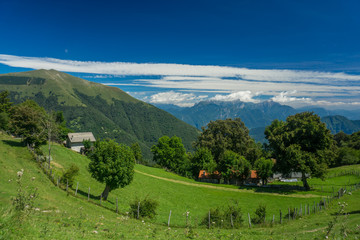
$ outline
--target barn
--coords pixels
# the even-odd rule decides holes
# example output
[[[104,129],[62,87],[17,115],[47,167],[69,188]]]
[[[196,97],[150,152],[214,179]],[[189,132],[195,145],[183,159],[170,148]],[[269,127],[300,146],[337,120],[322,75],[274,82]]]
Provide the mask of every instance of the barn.
[[[95,137],[93,136],[92,132],[81,132],[79,133],[69,133],[67,137],[66,143],[67,147],[77,152],[80,152],[81,148],[84,147],[83,142],[85,140],[90,140],[92,143],[96,141]]]

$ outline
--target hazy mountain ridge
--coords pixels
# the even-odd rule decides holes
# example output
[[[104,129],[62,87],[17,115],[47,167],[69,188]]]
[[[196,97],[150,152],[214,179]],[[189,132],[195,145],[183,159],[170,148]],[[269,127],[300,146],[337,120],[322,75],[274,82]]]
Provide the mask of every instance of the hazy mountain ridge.
[[[192,107],[181,108],[170,105],[155,105],[169,112],[178,118],[200,129],[212,120],[220,119],[233,118],[239,117],[250,130],[250,134],[256,141],[265,142],[263,131],[274,119],[285,120],[288,116],[305,111],[312,111],[319,115],[327,125],[328,128],[334,133],[341,131],[343,131],[348,134],[359,131],[359,120],[349,120],[349,116],[353,119],[359,115],[356,111],[338,110],[328,110],[323,108],[311,106],[297,109],[271,101],[265,101],[258,103],[253,103],[237,101],[228,102],[222,101],[203,101],[196,104]],[[338,116],[338,113],[343,113],[347,116]]]
[[[22,102],[26,99],[33,99],[41,106],[48,110],[59,111],[63,111],[69,127],[75,131],[92,131],[97,138],[113,138],[120,142],[128,144],[139,142],[145,154],[148,158],[151,156],[149,149],[161,136],[166,135],[172,136],[176,135],[182,138],[184,144],[188,149],[191,148],[191,144],[196,138],[198,133],[197,129],[177,119],[173,116],[165,111],[144,102],[137,100],[116,87],[111,87],[81,79],[68,74],[52,70],[37,70],[27,72],[4,74],[0,75],[0,91],[4,90],[8,90],[12,101],[16,103]]]

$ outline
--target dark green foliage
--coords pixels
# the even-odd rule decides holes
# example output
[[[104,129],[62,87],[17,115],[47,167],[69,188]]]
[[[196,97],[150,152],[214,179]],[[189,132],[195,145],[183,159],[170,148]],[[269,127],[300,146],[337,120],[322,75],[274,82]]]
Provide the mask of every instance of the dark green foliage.
[[[220,157],[226,150],[230,150],[243,156],[251,162],[253,162],[261,155],[261,151],[255,143],[253,139],[249,135],[249,131],[242,121],[238,118],[234,119],[230,119],[211,121],[207,126],[202,128],[202,132],[195,144],[197,148],[203,147],[207,148],[211,151],[215,161],[219,164]]]
[[[262,157],[256,161],[255,160],[254,169],[256,170],[257,174],[262,180],[263,185],[267,184],[267,179],[271,176],[273,172],[272,171],[274,164],[272,160],[270,159],[266,159]]]
[[[69,187],[72,187],[74,183],[75,178],[79,173],[79,167],[77,165],[73,164],[64,172],[63,173],[61,179],[61,183],[65,184],[64,185],[68,184]]]
[[[12,105],[11,101],[10,103],[9,92],[7,91],[4,91],[0,92],[0,130],[6,130],[8,129],[9,121],[9,111]]]
[[[134,174],[134,170],[135,160],[133,154],[131,150],[128,146],[122,144],[118,144],[113,140],[105,140],[103,141],[97,141],[94,146],[94,150],[90,156],[89,170],[93,178],[102,183],[106,184],[104,192],[102,194],[103,199],[107,200],[109,192],[120,187],[122,188],[131,183],[133,179]]]
[[[9,93],[8,91],[4,91],[0,92],[0,113],[3,112],[8,113],[12,105],[12,102],[10,102]]]
[[[147,197],[142,200],[141,200],[138,198],[137,198],[133,201],[130,204],[130,209],[129,213],[131,217],[136,218],[138,217],[138,208],[139,210],[139,218],[148,218],[153,219],[156,215],[157,214],[156,212],[158,205],[159,205],[157,201]]]
[[[60,142],[65,141],[67,137],[68,133],[73,132],[68,128],[67,128],[66,124],[66,120],[65,119],[62,111],[59,111],[53,114],[53,118],[57,126],[57,140]]]
[[[229,203],[229,204],[222,207],[218,207],[214,209],[210,209],[210,224],[212,227],[229,228],[238,228],[242,225],[243,221],[242,216],[242,212],[239,203],[234,201],[235,202]],[[207,213],[203,218],[201,222],[202,225],[208,226],[209,224],[209,213]]]
[[[93,146],[92,142],[88,139],[84,139],[82,143],[83,143],[84,146],[82,150],[81,148],[82,151],[82,154],[89,155],[87,154],[91,154],[92,149],[93,150],[92,146]]]
[[[142,152],[140,146],[138,142],[131,144],[131,149],[134,155],[135,159],[137,163],[143,163],[143,159]]]
[[[195,154],[189,157],[191,160],[191,165],[192,173],[194,177],[198,177],[200,170],[206,170],[210,173],[214,172],[217,168],[217,165],[213,158],[213,157],[210,151],[206,148],[200,148],[196,150]]]
[[[170,138],[168,136],[164,136],[158,139],[158,143],[151,148],[151,152],[153,153],[153,161],[165,168],[166,168],[179,174],[185,175],[189,164],[184,146],[183,146],[181,138],[174,136]]]
[[[252,222],[255,224],[260,224],[264,223],[266,215],[266,206],[262,204],[261,203],[255,211],[255,215],[252,219]]]
[[[357,150],[353,148],[347,147],[343,147],[339,149],[339,152],[337,157],[335,166],[350,165],[356,164],[360,163],[360,150]]]
[[[232,179],[236,179],[242,181],[243,181],[249,176],[251,168],[251,164],[242,156],[232,151],[228,150],[224,152],[224,153],[221,157],[221,159],[218,166],[218,169],[221,174],[221,175],[226,181]]]
[[[302,180],[306,189],[310,189],[307,180],[306,174],[316,177],[323,178],[326,172],[327,166],[334,161],[336,148],[331,132],[326,128],[325,124],[320,121],[320,117],[311,112],[304,112],[288,117],[286,122],[275,120],[271,125],[266,128],[265,135],[269,142],[269,146],[276,160],[275,170],[287,175],[291,172],[302,172]]]
[[[48,116],[44,109],[35,102],[31,100],[27,100],[20,104],[15,106],[11,111],[10,130],[17,135],[23,137],[25,143],[37,147],[42,144],[46,142],[47,136],[47,132],[45,131],[45,127],[46,120]]]
[[[0,130],[6,130],[8,129],[9,121],[9,117],[7,113],[5,112],[0,112]]]

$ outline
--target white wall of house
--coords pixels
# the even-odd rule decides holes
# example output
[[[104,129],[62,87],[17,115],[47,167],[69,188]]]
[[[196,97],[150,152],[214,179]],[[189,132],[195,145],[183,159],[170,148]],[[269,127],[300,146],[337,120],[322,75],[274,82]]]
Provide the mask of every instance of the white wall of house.
[[[78,152],[80,152],[80,149],[85,146],[81,143],[71,143],[70,146],[71,150]]]

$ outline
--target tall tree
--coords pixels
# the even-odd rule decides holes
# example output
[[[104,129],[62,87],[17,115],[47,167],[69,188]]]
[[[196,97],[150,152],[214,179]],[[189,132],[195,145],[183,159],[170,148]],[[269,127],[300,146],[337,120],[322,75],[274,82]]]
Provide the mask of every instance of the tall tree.
[[[176,173],[183,174],[184,169],[184,165],[187,164],[187,158],[186,151],[182,143],[181,137],[174,136],[170,138],[168,136],[164,136],[158,139],[158,143],[151,148],[151,152],[153,153],[153,160],[161,166],[176,172]]]
[[[31,100],[27,100],[20,104],[13,107],[11,111],[11,115],[10,122],[11,130],[16,134],[23,137],[24,142],[30,145],[37,147],[41,144],[46,143],[47,135],[46,129],[44,128],[44,124],[48,116],[45,110],[41,107],[35,102]]]
[[[226,150],[230,150],[243,156],[247,159],[252,163],[261,155],[261,149],[256,145],[254,141],[249,135],[249,130],[242,121],[238,118],[234,119],[230,119],[211,121],[207,126],[202,128],[202,132],[195,143],[196,148],[204,147],[209,149],[212,153],[216,162],[219,163],[220,157]]]
[[[288,174],[291,172],[302,172],[302,179],[305,189],[309,190],[310,188],[307,182],[308,176],[313,176],[323,178],[325,175],[327,167],[333,160],[335,156],[333,154],[335,146],[330,130],[327,129],[325,124],[320,121],[320,117],[312,112],[304,112],[288,117],[285,122],[276,120],[272,122],[272,124],[266,128],[265,133],[266,137],[269,142],[269,146],[273,153],[276,160],[275,169],[284,174]]]
[[[197,177],[201,169],[202,170],[206,170],[210,173],[212,173],[216,170],[217,166],[216,162],[215,162],[211,153],[207,148],[199,148],[199,150],[198,148],[192,157],[191,155],[191,165],[192,173],[194,177]]]
[[[108,196],[111,191],[120,187],[122,188],[130,184],[133,179],[134,174],[134,170],[135,160],[132,152],[130,148],[126,145],[118,144],[112,140],[107,140],[103,141],[98,141],[93,145],[95,146],[94,150],[90,155],[89,171],[91,174],[91,176],[101,183],[105,183],[105,188],[102,194],[102,199],[107,200]]]
[[[131,146],[131,149],[133,152],[135,159],[136,163],[142,163],[143,157],[142,152],[140,146],[138,142],[135,143],[134,142]]]
[[[256,169],[257,174],[262,180],[262,184],[265,185],[268,183],[267,179],[271,176],[274,163],[271,159],[266,159],[263,157],[255,161],[254,166],[255,171]]]
[[[6,130],[8,129],[9,117],[9,111],[12,105],[11,101],[10,103],[9,92],[7,91],[4,91],[0,92],[0,130]]]
[[[218,167],[222,177],[225,181],[227,181],[233,178],[238,180],[243,181],[248,177],[250,173],[251,165],[244,157],[230,150],[226,150],[222,156],[219,164]]]

